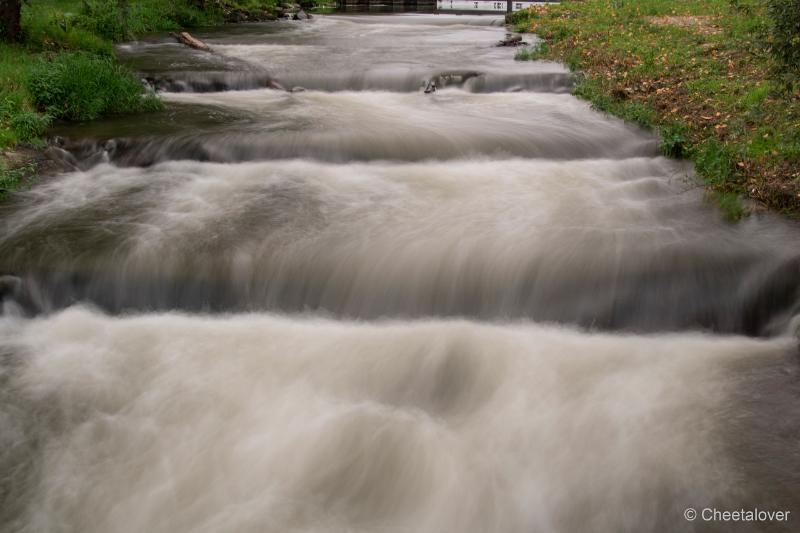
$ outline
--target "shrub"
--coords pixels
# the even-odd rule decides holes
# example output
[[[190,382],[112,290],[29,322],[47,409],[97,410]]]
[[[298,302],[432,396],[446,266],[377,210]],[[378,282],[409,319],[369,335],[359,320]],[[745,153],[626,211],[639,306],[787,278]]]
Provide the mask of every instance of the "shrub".
[[[78,26],[112,41],[117,42],[138,35],[159,31],[176,30],[186,27],[195,27],[211,25],[222,21],[223,15],[220,2],[202,1],[143,0],[121,3],[117,0],[84,0],[82,9],[76,20]]]
[[[15,134],[16,138],[21,141],[31,141],[40,137],[45,133],[51,122],[51,117],[45,114],[41,114],[33,111],[28,111],[15,114],[11,119],[10,125]]]
[[[4,120],[15,114],[22,109],[24,96],[21,92],[14,90],[0,91],[0,120]]]
[[[16,168],[9,168],[4,161],[0,161],[0,200],[5,199],[9,192],[18,188],[25,179],[35,175],[36,170],[35,165],[31,164],[26,165]]]
[[[142,1],[133,3],[129,7],[127,20],[126,22],[128,31],[134,35],[140,35],[152,32],[178,30],[182,27],[174,18],[173,14],[174,10],[174,6],[159,7],[155,2],[149,2]]]
[[[61,118],[69,120],[91,120],[107,114],[120,114],[159,109],[162,103],[154,96],[146,94],[143,86],[130,71],[114,63],[112,59],[81,53],[61,53],[49,59],[43,59],[32,68],[27,81],[28,89],[36,105],[54,118]]]
[[[76,25],[92,33],[114,42],[123,40],[129,35],[126,26],[126,17],[120,8],[118,0],[84,0],[82,10],[76,19]]]
[[[515,54],[514,59],[519,61],[523,61],[536,60],[538,57],[537,50],[525,47],[526,48],[520,48]]]
[[[222,12],[219,8],[218,3],[208,2],[200,2],[208,5],[201,9],[186,2],[172,2],[174,20],[182,27],[198,27],[207,26],[222,21]]]
[[[21,141],[28,142],[35,141],[44,134],[49,125],[51,120],[49,116],[40,114],[31,109],[25,98],[24,92],[17,90],[0,91],[0,146],[4,146]]]
[[[678,123],[674,123],[659,128],[661,139],[660,149],[663,154],[671,157],[680,158],[684,156],[686,151],[687,137],[686,126]]]
[[[47,13],[37,12],[29,9],[23,13],[24,17],[23,29],[26,42],[30,47],[48,50],[58,50],[62,49],[90,51],[94,53],[111,54],[112,48],[109,42],[87,30],[77,26],[76,17],[68,16],[62,13]]]
[[[729,192],[717,192],[712,194],[724,217],[730,221],[736,221],[741,219],[745,214],[745,208],[738,194]]]
[[[800,2],[796,0],[768,0],[769,10],[771,21],[770,47],[774,56],[778,62],[782,72],[800,74]]]

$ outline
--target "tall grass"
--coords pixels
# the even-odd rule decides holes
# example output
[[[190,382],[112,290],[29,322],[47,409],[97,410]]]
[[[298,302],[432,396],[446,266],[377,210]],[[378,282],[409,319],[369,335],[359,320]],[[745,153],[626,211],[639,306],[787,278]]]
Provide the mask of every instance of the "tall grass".
[[[117,0],[85,0],[82,8],[75,20],[77,26],[111,41],[118,42],[135,36],[153,32],[214,25],[223,22],[224,14],[220,3],[209,3],[205,8],[199,8],[196,3],[161,0],[141,0],[129,3],[123,8]]]
[[[72,1],[45,0],[24,3],[22,11],[22,25],[24,41],[28,48],[33,51],[40,50],[79,50],[102,54],[112,54],[112,45],[102,37],[76,24],[82,5],[81,1]]]
[[[42,136],[53,120],[91,120],[105,115],[152,110],[160,107],[158,99],[146,93],[132,73],[115,63],[113,43],[149,33],[220,24],[229,10],[261,11],[270,10],[277,4],[277,0],[130,0],[121,3],[117,0],[33,0],[23,3],[22,14],[23,45],[0,45],[0,148],[20,142],[34,142]]]
[[[152,32],[221,23],[223,14],[219,2],[208,2],[210,9],[199,9],[197,1],[141,0],[127,2],[128,8],[122,13],[118,0],[37,0],[23,3],[22,14],[23,45],[0,45],[0,148],[18,143],[35,141],[45,133],[52,120],[89,120],[108,114],[143,111],[159,108],[155,97],[145,95],[143,89],[132,73],[113,62],[113,42]]]
[[[28,72],[27,87],[35,104],[48,115],[56,119],[77,120],[93,120],[103,115],[129,113],[159,109],[161,104],[154,95],[143,94],[143,87],[132,73],[109,58],[89,55],[85,53],[63,53],[50,58],[43,58]]]
[[[43,134],[50,121],[49,117],[37,113],[28,94],[25,82],[30,65],[30,57],[25,53],[23,48],[17,45],[0,45],[0,147],[22,142],[32,141]]]

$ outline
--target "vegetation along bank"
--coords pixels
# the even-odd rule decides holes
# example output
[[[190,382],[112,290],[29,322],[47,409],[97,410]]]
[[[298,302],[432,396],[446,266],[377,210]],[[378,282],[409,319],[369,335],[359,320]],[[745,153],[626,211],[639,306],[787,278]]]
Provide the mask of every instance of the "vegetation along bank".
[[[533,32],[545,40],[539,47],[522,49],[516,59],[545,59],[561,61],[580,73],[575,92],[598,108],[657,131],[662,137],[662,151],[670,156],[691,158],[710,191],[730,218],[737,219],[747,212],[741,199],[749,198],[778,212],[800,218],[800,3],[795,0],[563,0],[560,5],[537,7],[510,15],[510,21],[517,31]]]
[[[0,155],[0,199],[18,187],[47,162],[41,155],[42,137],[52,122],[58,120],[83,121],[116,114],[146,112],[160,109],[162,105],[156,96],[148,93],[132,71],[117,63],[114,52],[114,43],[131,39],[149,33],[219,25],[223,23],[273,19],[282,14],[284,6],[276,0],[31,0],[27,1],[4,1],[0,7]]]

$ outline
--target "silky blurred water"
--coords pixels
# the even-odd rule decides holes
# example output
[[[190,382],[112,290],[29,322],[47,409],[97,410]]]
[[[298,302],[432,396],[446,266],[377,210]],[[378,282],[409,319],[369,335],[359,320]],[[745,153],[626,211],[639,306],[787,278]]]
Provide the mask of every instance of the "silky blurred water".
[[[505,31],[498,17],[424,15],[314,17],[311,21],[239,25],[197,34],[215,50],[207,55],[158,36],[120,46],[119,56],[159,90],[167,111],[58,128],[61,158],[73,171],[45,180],[0,206],[0,530],[20,532],[343,531],[383,532],[794,531],[797,523],[740,524],[685,521],[685,508],[800,510],[798,338],[800,309],[800,231],[797,225],[763,213],[732,224],[707,202],[690,165],[659,156],[658,140],[571,97],[573,76],[559,64],[513,61],[514,49],[494,47]]]

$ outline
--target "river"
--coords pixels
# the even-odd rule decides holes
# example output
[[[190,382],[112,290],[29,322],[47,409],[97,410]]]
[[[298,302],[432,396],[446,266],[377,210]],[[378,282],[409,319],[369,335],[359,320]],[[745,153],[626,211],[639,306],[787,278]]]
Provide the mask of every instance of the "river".
[[[159,90],[168,108],[164,112],[57,128],[68,171],[15,196],[0,209],[0,530],[18,532],[534,532],[797,531],[800,518],[800,227],[765,212],[731,224],[706,200],[689,164],[661,157],[654,136],[594,110],[569,94],[575,79],[561,64],[513,61],[514,49],[494,46],[506,31],[498,16],[404,15],[320,15],[310,21],[245,24],[197,33],[214,53],[191,50],[161,36],[119,46],[119,56]],[[789,521],[736,523],[683,518],[688,509],[791,511]]]

